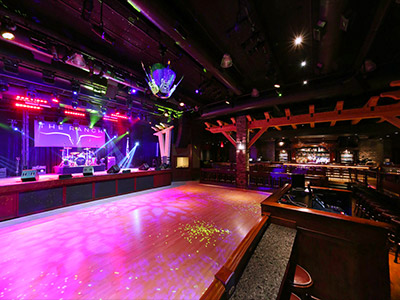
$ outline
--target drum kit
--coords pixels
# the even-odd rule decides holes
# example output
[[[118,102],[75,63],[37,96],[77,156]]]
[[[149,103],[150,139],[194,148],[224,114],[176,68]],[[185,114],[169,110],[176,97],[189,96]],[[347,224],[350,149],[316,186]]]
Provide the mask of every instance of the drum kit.
[[[59,166],[62,167],[67,167],[88,166],[92,166],[97,165],[96,156],[95,151],[90,149],[91,148],[84,148],[84,152],[68,152],[73,148],[69,147],[65,147],[59,151],[62,151],[62,161]]]

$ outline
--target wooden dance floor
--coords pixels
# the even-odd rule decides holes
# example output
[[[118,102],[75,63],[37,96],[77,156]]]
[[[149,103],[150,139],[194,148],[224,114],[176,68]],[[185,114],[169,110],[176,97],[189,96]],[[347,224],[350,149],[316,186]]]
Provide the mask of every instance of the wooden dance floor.
[[[194,183],[178,185],[106,199],[60,209],[49,212],[0,223],[0,299],[199,299],[213,279],[215,274],[251,228],[261,218],[261,203],[270,193],[225,188]]]

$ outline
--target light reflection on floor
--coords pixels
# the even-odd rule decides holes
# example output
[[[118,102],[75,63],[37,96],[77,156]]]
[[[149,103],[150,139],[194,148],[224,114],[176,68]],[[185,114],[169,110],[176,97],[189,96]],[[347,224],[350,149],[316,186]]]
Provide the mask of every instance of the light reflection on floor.
[[[33,220],[27,217],[25,222],[0,228],[0,299],[198,299],[213,279],[215,274],[261,215],[260,202],[267,197],[268,193],[230,189],[193,183],[138,195],[118,196],[115,200],[89,206],[74,206],[73,210]]]

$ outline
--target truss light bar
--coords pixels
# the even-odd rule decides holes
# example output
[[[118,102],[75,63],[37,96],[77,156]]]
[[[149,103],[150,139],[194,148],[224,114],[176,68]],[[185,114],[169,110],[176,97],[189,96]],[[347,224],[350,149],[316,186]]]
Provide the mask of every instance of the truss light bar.
[[[84,113],[78,112],[65,110],[64,113],[67,115],[80,117],[84,117],[87,115]]]
[[[125,120],[129,119],[129,117],[122,115],[121,115],[118,113],[113,113],[115,114],[111,114],[111,117],[122,119],[126,119]]]
[[[19,103],[15,103],[15,106],[19,108],[23,108],[37,110],[41,110],[42,108],[40,106],[30,105]]]
[[[118,119],[107,116],[105,116],[104,115],[103,120],[115,122],[118,122]]]

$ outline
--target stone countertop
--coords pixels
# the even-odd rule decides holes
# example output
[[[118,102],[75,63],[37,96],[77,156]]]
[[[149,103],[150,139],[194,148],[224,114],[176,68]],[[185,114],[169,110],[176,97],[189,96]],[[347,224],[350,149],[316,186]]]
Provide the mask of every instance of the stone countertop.
[[[256,249],[244,271],[242,276],[231,299],[241,300],[242,299],[264,299],[273,300],[277,298],[279,291],[291,254],[297,230],[273,224],[271,224],[267,229],[259,243]]]

